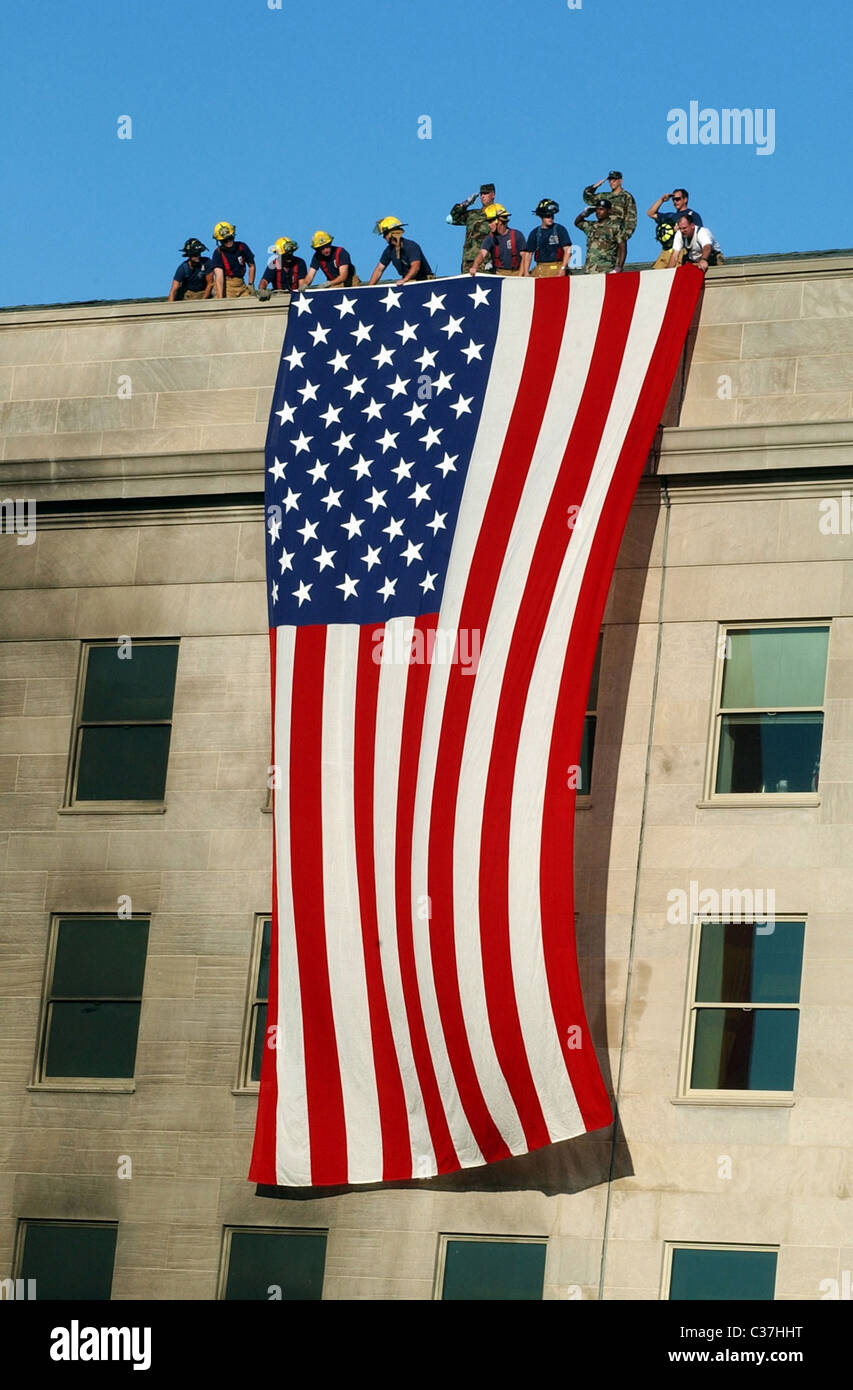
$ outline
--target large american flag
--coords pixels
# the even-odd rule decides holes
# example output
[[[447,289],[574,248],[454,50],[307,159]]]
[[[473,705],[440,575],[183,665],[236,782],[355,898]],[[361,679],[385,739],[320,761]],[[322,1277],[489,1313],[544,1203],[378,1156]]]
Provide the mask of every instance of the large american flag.
[[[574,938],[572,847],[576,768],[598,631],[625,520],[667,396],[702,283],[701,272],[688,265],[677,270],[551,279],[477,277],[301,294],[291,303],[267,440],[267,565],[272,667],[274,796],[273,928],[267,1028],[251,1178],[262,1184],[306,1186],[423,1178],[520,1154],[610,1124],[612,1116],[583,1009]]]

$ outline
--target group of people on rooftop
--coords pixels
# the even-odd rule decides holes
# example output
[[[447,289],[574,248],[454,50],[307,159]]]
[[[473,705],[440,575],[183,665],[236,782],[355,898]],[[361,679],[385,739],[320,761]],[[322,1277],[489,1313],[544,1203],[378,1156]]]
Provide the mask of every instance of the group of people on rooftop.
[[[623,187],[621,171],[611,170],[607,176],[609,195],[598,194],[604,178],[583,188],[583,207],[573,222],[586,238],[586,254],[581,268],[567,228],[555,220],[560,208],[554,199],[542,198],[532,214],[540,220],[527,237],[511,224],[511,213],[496,198],[495,184],[483,183],[477,193],[451,207],[447,223],[465,228],[461,273],[543,277],[567,275],[582,268],[584,273],[616,273],[624,268],[628,241],[637,227],[637,210],[634,196]],[[183,260],[173,278],[168,300],[241,297],[256,294],[260,298],[309,288],[318,276],[324,287],[348,287],[361,284],[349,252],[320,228],[311,237],[311,262],[296,255],[299,243],[287,236],[280,237],[270,249],[271,254],[255,289],[255,255],[247,244],[235,239],[235,224],[219,221],[212,232],[217,245],[211,259],[203,242],[190,237],[182,249]],[[661,249],[653,268],[671,268],[688,259],[704,271],[723,260],[719,243],[690,204],[687,189],[678,188],[659,197],[647,211]],[[390,264],[403,282],[436,278],[420,244],[404,235],[405,226],[396,216],[385,216],[373,228],[387,243],[366,283],[376,285]],[[672,210],[662,210],[671,200]]]

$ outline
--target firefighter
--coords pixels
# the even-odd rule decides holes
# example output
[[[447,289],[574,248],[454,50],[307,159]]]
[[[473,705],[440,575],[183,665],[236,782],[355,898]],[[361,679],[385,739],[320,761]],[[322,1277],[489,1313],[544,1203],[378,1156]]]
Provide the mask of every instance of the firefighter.
[[[533,213],[540,218],[540,225],[533,230],[527,239],[528,250],[537,262],[532,274],[536,277],[561,276],[569,273],[569,261],[571,253],[571,239],[566,228],[554,222],[560,206],[553,199],[541,199]]]
[[[259,298],[268,299],[272,292],[293,292],[302,287],[307,275],[307,268],[305,260],[294,255],[299,243],[287,237],[280,237],[274,244],[274,253],[270,259],[259,283]]]
[[[210,297],[213,289],[213,271],[211,259],[203,254],[209,249],[197,238],[189,238],[181,249],[181,253],[185,258],[175,272],[168,297],[169,302],[187,299],[206,299]]]
[[[386,243],[386,247],[372,273],[368,283],[373,286],[379,281],[387,266],[392,263],[400,276],[400,283],[407,283],[414,280],[420,281],[434,278],[432,270],[419,244],[403,236],[404,226],[395,216],[388,216],[379,220],[374,227],[374,232],[384,237]]]
[[[318,270],[322,271],[326,282],[324,287],[352,287],[361,283],[356,273],[349,254],[343,247],[334,245],[332,235],[319,228],[312,237],[311,244],[314,251],[302,288],[308,288],[312,283]]]
[[[235,225],[220,220],[215,226],[213,235],[218,244],[212,259],[217,297],[241,297],[255,294],[254,286],[255,268],[253,252],[246,244],[235,240]],[[244,281],[248,270],[248,284]]]
[[[486,207],[485,214],[492,231],[485,239],[469,272],[472,276],[476,274],[487,256],[491,256],[497,274],[501,276],[528,276],[530,257],[526,240],[522,233],[509,225],[510,214],[501,204],[493,203]]]

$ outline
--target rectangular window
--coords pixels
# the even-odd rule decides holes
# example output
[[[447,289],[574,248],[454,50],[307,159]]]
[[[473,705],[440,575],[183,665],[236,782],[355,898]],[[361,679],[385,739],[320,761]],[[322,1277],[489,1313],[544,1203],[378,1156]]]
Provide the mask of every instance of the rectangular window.
[[[694,946],[694,983],[688,1021],[687,1064],[684,1070],[684,1094],[689,1096],[725,1092],[743,1096],[789,1094],[793,1091],[799,1019],[799,1004],[805,921],[770,919],[766,922],[699,922],[698,941]]]
[[[599,634],[593,670],[587,700],[587,710],[584,721],[580,762],[580,773],[577,791],[578,796],[588,796],[590,792],[597,716],[598,695],[600,672],[603,634]]]
[[[35,1295],[38,1300],[110,1300],[117,1233],[117,1223],[33,1221],[25,1220],[19,1224],[18,1243],[17,1278],[35,1280]]]
[[[67,804],[100,806],[113,803],[160,803],[164,799],[178,651],[178,642],[125,641],[88,644],[84,647],[77,701]]]
[[[542,1300],[547,1242],[545,1238],[458,1236],[440,1236],[436,1296],[444,1300],[501,1301],[510,1300],[531,1301]]]
[[[147,947],[149,920],[145,918],[122,919],[111,917],[61,917],[55,921],[51,940],[38,1081],[54,1084],[133,1079]]]
[[[238,1089],[255,1089],[259,1083],[266,1031],[267,1009],[268,1002],[271,938],[271,918],[266,914],[256,919],[250,967],[250,973]]]
[[[318,1300],[322,1299],[327,1234],[326,1230],[280,1230],[268,1228],[231,1228],[225,1227],[220,1297],[227,1300]]]
[[[715,796],[786,796],[816,793],[818,789],[823,722],[823,710],[829,630],[827,625],[771,626],[727,629],[720,639],[718,689],[711,788]]]
[[[678,1245],[669,1248],[670,1263],[668,1287],[669,1300],[717,1301],[722,1300],[741,1301],[774,1300],[777,1251],[772,1249]]]

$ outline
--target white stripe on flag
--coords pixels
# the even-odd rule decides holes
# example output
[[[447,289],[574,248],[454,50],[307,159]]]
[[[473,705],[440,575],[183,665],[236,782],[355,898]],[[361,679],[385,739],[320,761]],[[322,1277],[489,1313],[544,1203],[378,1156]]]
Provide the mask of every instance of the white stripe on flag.
[[[284,784],[275,794],[275,816],[278,922],[278,1044],[275,1052],[277,1085],[276,1140],[276,1180],[283,1185],[306,1186],[311,1184],[311,1167],[299,973],[295,939],[292,888],[290,832],[290,732],[295,641],[295,628],[282,627],[276,630],[275,753],[278,767],[285,769]]]
[[[370,1182],[383,1166],[381,1131],[364,960],[355,848],[353,765],[355,694],[360,631],[358,625],[334,624],[326,628],[322,724],[322,800],[324,917],[330,991],[345,1116],[349,1183]]]

